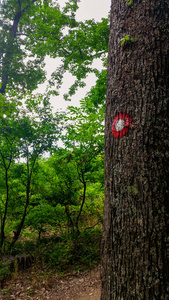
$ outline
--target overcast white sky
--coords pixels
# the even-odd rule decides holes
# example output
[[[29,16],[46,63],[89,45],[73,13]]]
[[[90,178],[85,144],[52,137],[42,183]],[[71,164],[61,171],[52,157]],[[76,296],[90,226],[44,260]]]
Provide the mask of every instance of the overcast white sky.
[[[79,100],[83,98],[90,89],[95,83],[95,76],[91,73],[86,80],[87,86],[84,88],[79,89],[76,94],[72,97],[72,101],[71,102],[67,102],[63,99],[62,95],[68,91],[68,89],[74,81],[71,77],[70,75],[65,75],[62,87],[60,91],[60,95],[56,97],[52,97],[51,102],[54,109],[54,111],[61,109],[65,110],[68,105],[72,105],[77,106],[79,105]],[[79,4],[79,8],[76,15],[78,21],[83,21],[88,19],[92,19],[92,18],[98,21],[102,18],[107,17],[110,10],[110,8],[111,0],[82,0]],[[57,68],[58,64],[58,60],[56,59],[46,59],[46,69],[48,77],[50,77],[50,74]],[[62,6],[65,4],[66,0],[59,0],[60,5]],[[43,86],[39,88],[39,92],[43,92],[45,88],[45,84]],[[102,65],[98,63],[98,67],[99,65],[101,66]]]

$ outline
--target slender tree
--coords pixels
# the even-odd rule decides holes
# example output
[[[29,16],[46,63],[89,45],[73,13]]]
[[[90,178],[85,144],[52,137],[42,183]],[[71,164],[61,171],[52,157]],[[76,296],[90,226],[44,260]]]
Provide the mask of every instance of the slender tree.
[[[119,0],[112,0],[110,28],[107,93],[105,131],[105,197],[104,220],[102,250],[102,300],[119,299],[169,299],[169,188],[169,96],[169,87],[168,83],[169,73],[169,1],[163,0],[135,0],[131,1]]]
[[[5,238],[5,226],[7,217],[7,213],[9,204],[10,196],[10,190],[9,185],[10,173],[14,160],[18,158],[19,154],[19,139],[17,135],[15,116],[16,111],[14,107],[12,102],[8,105],[12,105],[9,111],[11,115],[10,118],[6,118],[5,115],[0,120],[0,158],[1,176],[2,174],[1,180],[1,184],[5,183],[5,197],[4,199],[0,201],[2,205],[2,210],[0,209],[1,220],[0,247],[1,251],[3,247]],[[5,108],[4,111],[6,111]]]
[[[41,102],[42,107],[38,107],[36,100],[34,101],[28,100],[31,102],[27,104],[27,111],[23,112],[22,120],[20,119],[18,136],[20,137],[20,154],[26,161],[26,173],[27,177],[26,182],[26,199],[23,212],[22,217],[18,226],[15,232],[14,231],[14,236],[12,241],[9,247],[12,247],[18,239],[22,230],[30,201],[31,186],[32,176],[35,168],[35,164],[39,157],[52,149],[54,143],[58,139],[57,135],[59,131],[57,127],[57,119],[54,120],[48,100]],[[32,118],[27,117],[31,111]]]

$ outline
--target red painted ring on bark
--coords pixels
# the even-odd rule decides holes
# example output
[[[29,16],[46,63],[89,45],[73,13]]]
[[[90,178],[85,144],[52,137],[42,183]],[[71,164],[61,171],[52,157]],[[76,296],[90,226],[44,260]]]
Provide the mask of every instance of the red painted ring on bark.
[[[112,133],[113,137],[121,139],[128,131],[132,124],[132,118],[128,115],[130,114],[123,113],[119,113],[114,119],[112,125]]]

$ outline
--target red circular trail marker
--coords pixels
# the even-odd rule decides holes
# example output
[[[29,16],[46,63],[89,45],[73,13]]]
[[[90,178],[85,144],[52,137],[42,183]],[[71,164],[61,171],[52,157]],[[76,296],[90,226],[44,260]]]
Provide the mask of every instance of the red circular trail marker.
[[[112,133],[113,137],[121,139],[128,131],[132,124],[132,118],[128,115],[130,114],[123,113],[119,113],[114,119],[112,125]]]

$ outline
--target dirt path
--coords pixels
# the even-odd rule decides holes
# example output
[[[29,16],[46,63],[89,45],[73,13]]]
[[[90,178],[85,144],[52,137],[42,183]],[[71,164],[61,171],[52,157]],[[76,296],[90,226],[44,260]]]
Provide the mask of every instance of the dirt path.
[[[14,279],[9,283],[3,287],[3,289],[0,293],[0,300],[38,300],[100,300],[100,289],[101,285],[100,280],[100,266],[97,266],[96,268],[88,272],[72,273],[68,274],[61,278],[60,278],[55,274],[51,274],[34,271],[28,271],[20,274]]]

